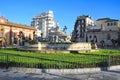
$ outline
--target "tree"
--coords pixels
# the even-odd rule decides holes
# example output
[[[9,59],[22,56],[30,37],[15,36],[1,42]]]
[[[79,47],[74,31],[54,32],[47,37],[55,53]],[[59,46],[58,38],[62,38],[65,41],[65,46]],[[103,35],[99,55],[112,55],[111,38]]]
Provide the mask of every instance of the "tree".
[[[24,35],[22,31],[20,31],[18,36],[20,39],[20,45],[24,45],[24,41],[25,39]]]
[[[33,41],[31,42],[36,43],[36,40],[37,36],[34,30],[33,35]]]
[[[20,31],[18,36],[21,38],[22,37],[24,37],[24,35],[22,31]]]
[[[5,47],[6,47],[6,43],[7,41],[6,37],[3,37],[2,40],[2,46]]]
[[[120,46],[120,38],[117,39],[118,46]]]
[[[111,39],[111,41],[114,47],[115,47],[115,46],[117,42],[117,40],[113,39]]]
[[[104,40],[101,40],[100,42],[102,47],[104,48],[105,47],[105,43]]]
[[[35,40],[36,39],[36,35],[34,30],[33,35],[33,40]]]
[[[5,29],[3,28],[1,28],[2,38],[2,46],[5,47],[6,45],[6,41],[7,41],[4,35],[4,33]]]

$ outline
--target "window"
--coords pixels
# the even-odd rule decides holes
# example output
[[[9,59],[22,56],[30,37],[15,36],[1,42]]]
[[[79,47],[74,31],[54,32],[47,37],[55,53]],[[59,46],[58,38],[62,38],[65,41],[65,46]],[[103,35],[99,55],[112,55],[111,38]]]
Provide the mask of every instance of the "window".
[[[82,25],[80,25],[80,28],[82,28]]]
[[[84,32],[84,29],[82,29],[82,32]]]
[[[97,42],[97,37],[98,36],[94,35],[94,42]]]
[[[84,37],[84,33],[83,32],[82,37]]]
[[[82,37],[82,34],[80,34],[80,37]]]
[[[29,34],[29,40],[31,40],[31,34]]]
[[[81,26],[84,27],[84,25]]]
[[[78,21],[78,24],[80,24],[80,21]]]
[[[76,34],[78,31],[79,30],[76,30]]]
[[[110,34],[107,34],[107,40],[111,40],[111,38]]]
[[[39,22],[35,23],[38,25],[39,25]]]
[[[111,26],[113,26],[113,23],[111,23]]]
[[[82,23],[82,20],[80,20],[80,23]]]
[[[84,20],[82,20],[82,23],[84,23]]]
[[[92,38],[91,34],[89,37],[90,38]]]
[[[118,23],[114,22],[114,26],[115,25]]]
[[[95,34],[94,37],[95,38],[96,38]]]
[[[111,24],[107,23],[107,27],[108,26]]]
[[[84,29],[84,33],[86,31],[85,27]]]

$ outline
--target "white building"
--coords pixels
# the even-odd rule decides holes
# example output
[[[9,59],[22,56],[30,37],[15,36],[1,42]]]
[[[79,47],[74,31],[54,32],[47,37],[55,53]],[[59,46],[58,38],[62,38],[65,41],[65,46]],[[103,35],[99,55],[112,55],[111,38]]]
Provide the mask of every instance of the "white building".
[[[37,34],[38,39],[36,40],[41,41],[56,42],[69,42],[71,37],[70,36],[66,34],[66,27],[62,30],[61,31],[59,23],[54,21],[54,18],[53,11],[50,11],[42,13],[41,14],[34,17],[32,22],[31,25],[35,27],[37,30],[36,34]],[[56,36],[56,39],[57,37],[56,41],[54,40]]]
[[[43,38],[47,38],[49,33],[49,30],[53,27],[55,26],[54,15],[53,16],[53,11],[47,11],[49,12],[44,12],[34,17],[31,23],[31,25],[35,27],[37,30],[37,36],[40,37],[42,36]]]

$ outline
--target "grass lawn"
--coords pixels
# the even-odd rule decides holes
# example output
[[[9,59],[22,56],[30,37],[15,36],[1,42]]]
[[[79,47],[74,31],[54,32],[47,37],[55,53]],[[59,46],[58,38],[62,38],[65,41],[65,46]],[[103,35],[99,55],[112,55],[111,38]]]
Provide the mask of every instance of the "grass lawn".
[[[103,50],[103,49],[97,52],[82,53],[76,54],[78,53],[71,54],[73,53],[67,54],[60,54],[56,53],[48,54],[44,54],[35,52],[23,51],[18,51],[14,49],[0,49],[0,66],[3,65],[1,66],[5,65],[6,62],[8,62],[10,66],[21,67],[26,67],[43,68],[74,68],[91,67],[106,66],[107,64],[108,55],[120,55],[120,51],[118,50]]]
[[[98,50],[100,51],[94,52],[89,52],[89,54],[94,54],[107,55],[120,55],[120,50],[113,50],[103,49]]]

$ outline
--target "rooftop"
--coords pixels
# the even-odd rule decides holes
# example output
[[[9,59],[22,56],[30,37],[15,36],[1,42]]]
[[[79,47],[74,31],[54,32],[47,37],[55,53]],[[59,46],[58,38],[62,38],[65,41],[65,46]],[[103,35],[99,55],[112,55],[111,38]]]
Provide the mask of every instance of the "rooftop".
[[[79,19],[87,18],[87,17],[91,19],[91,16],[87,15],[84,15],[76,17]]]
[[[53,11],[49,10],[48,12],[43,12],[34,17],[35,18],[48,16],[53,16]],[[49,15],[50,14],[52,15]]]
[[[0,17],[0,24],[3,25],[12,26],[17,27],[30,29],[34,29],[34,30],[36,29],[32,26],[24,25],[25,24],[20,24],[8,21],[6,18],[2,17]]]
[[[100,21],[105,20],[107,22],[115,21],[119,21],[119,20],[108,18],[99,18],[101,19],[97,19],[96,21]]]
[[[30,29],[36,29],[32,26],[31,26],[20,24],[7,21],[7,25],[18,27],[20,27]]]

